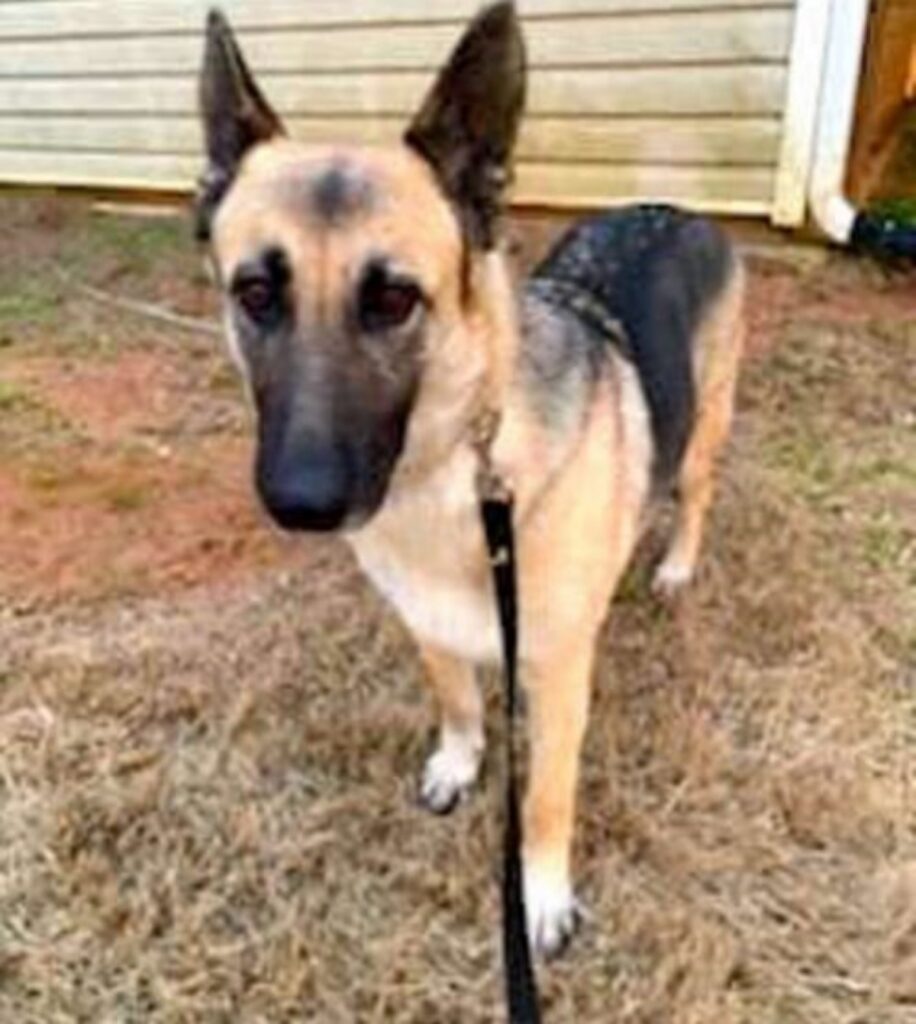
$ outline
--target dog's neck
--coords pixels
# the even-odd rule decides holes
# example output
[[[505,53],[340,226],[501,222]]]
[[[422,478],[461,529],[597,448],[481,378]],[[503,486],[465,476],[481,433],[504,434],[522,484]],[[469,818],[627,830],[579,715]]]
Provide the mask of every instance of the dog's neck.
[[[500,250],[493,250],[475,258],[469,270],[471,276],[462,316],[452,335],[438,340],[438,352],[428,356],[420,392],[411,419],[401,463],[392,484],[394,488],[413,486],[444,463],[456,450],[470,442],[477,421],[485,410],[501,422],[509,405],[513,379],[516,373],[520,341],[517,297],[508,261]]]
[[[542,412],[532,403],[524,353],[531,324],[524,312],[523,288],[517,288],[509,261],[498,249],[476,259],[467,303],[451,334],[438,338],[436,351],[427,353],[422,383],[410,421],[402,455],[391,481],[385,503],[390,516],[399,508],[411,509],[411,515],[449,480],[461,487],[473,487],[476,467],[481,468],[480,427],[487,422],[496,425],[490,434],[485,463],[487,470],[512,492],[520,524],[581,436],[582,418],[575,410],[564,427],[546,423]]]
[[[520,343],[517,287],[508,261],[503,251],[497,247],[481,256],[474,262],[472,290],[473,315],[480,319],[481,333],[487,347],[487,369],[482,401],[497,413],[502,413],[507,405],[511,386],[516,370]]]

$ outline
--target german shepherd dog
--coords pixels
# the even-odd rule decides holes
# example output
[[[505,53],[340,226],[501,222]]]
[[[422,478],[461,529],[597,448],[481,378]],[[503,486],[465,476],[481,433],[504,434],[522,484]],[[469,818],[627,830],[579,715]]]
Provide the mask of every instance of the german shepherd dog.
[[[524,813],[524,882],[531,944],[544,955],[565,947],[578,919],[569,866],[579,757],[587,716],[596,635],[638,538],[650,497],[663,488],[675,488],[680,500],[673,540],[654,578],[657,590],[671,593],[693,577],[716,457],[728,433],[742,340],[743,269],[722,233],[711,222],[667,207],[635,207],[585,220],[567,234],[520,289],[514,287],[500,240],[500,210],[525,95],[525,48],[513,3],[498,1],[473,19],[397,146],[307,147],[290,140],[247,67],[225,19],[214,11],[208,21],[201,99],[208,164],[198,194],[198,230],[209,246],[223,300],[229,347],[246,383],[257,422],[256,487],[268,515],[286,531],[342,531],[361,565],[415,635],[440,715],[438,742],[421,775],[421,800],[435,813],[450,811],[477,778],[484,746],[482,707],[473,666],[499,659],[500,639],[475,489],[477,458],[471,435],[484,406],[499,415],[490,459],[514,492],[519,563],[520,653],[530,732],[530,763]]]

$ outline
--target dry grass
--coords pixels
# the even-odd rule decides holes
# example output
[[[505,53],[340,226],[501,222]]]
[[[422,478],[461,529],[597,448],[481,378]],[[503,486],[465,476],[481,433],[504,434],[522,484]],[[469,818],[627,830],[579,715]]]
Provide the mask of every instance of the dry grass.
[[[414,804],[415,777],[427,747],[430,721],[410,643],[334,542],[305,542],[229,576],[216,569],[182,587],[70,591],[65,598],[0,590],[0,1021],[21,1024],[165,1022],[486,1022],[500,1020],[494,875],[499,839],[499,786],[490,772],[478,797],[450,820],[429,819]],[[767,341],[744,375],[739,417],[698,587],[672,610],[657,605],[647,592],[648,565],[662,538],[656,529],[627,580],[605,630],[584,774],[578,872],[593,919],[567,959],[541,973],[549,1021],[644,1024],[905,1024],[916,1016],[916,324],[899,312],[896,289],[860,267],[838,260],[804,274],[758,264],[754,289]],[[161,360],[187,359],[199,384],[192,401],[199,424],[203,388],[218,417],[210,438],[236,434],[217,360],[144,327],[143,347]],[[159,476],[155,512],[147,519],[148,496],[116,477],[103,481],[108,530],[142,521],[155,534],[164,477]],[[46,400],[9,385],[0,415],[17,420],[15,457]],[[37,326],[7,325],[17,342],[0,353],[0,374],[34,358]],[[64,323],[53,310],[54,350],[71,360],[89,313]],[[129,272],[131,289],[166,295],[152,259]],[[833,297],[857,289],[867,316],[835,315]],[[179,460],[201,443],[199,431],[176,429],[170,439]],[[53,220],[46,232],[72,253],[76,228]],[[88,342],[80,358],[105,361],[112,353]],[[778,292],[784,317],[763,305]],[[37,513],[48,487],[30,492]],[[129,443],[109,431],[103,444]],[[114,345],[119,324],[104,323]]]

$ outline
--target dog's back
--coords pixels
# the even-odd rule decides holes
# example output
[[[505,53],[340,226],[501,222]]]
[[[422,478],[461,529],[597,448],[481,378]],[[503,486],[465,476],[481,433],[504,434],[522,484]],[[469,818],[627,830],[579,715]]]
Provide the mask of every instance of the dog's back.
[[[596,345],[615,341],[637,368],[650,414],[655,452],[653,476],[657,485],[667,485],[675,480],[689,443],[698,405],[697,338],[737,270],[737,259],[724,233],[711,221],[671,207],[643,205],[612,211],[579,223],[561,238],[531,276],[532,292],[566,307],[590,324]],[[611,335],[612,321],[617,321],[623,330]]]

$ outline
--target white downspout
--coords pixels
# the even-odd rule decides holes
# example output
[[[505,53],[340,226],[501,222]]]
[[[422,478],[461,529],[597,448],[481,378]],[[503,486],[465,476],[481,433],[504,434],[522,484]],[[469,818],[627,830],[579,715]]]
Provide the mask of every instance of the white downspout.
[[[870,4],[870,0],[832,0],[814,158],[809,186],[809,200],[815,220],[829,238],[844,245],[850,242],[858,213],[845,195],[844,186],[850,151]]]

